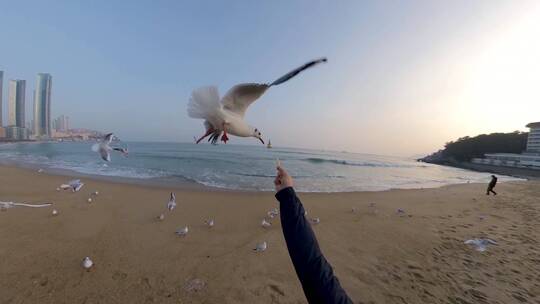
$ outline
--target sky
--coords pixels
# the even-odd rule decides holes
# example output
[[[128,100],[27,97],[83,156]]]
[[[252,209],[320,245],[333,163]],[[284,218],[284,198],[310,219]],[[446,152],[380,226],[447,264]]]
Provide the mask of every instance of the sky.
[[[453,1],[325,1],[321,0],[273,1],[10,1],[0,0],[0,70],[4,71],[3,121],[7,121],[7,79],[26,79],[26,121],[32,120],[32,96],[37,73],[46,72],[52,75],[52,118],[64,114],[70,116],[72,126],[114,132],[124,140],[188,142],[205,132],[201,121],[187,117],[186,108],[192,89],[215,84],[223,95],[234,84],[246,82],[270,82],[292,69],[314,58],[327,57],[329,62],[309,70],[285,84],[274,87],[250,107],[245,118],[277,146],[323,149],[378,154],[408,156],[426,154],[442,148],[446,142],[468,135],[496,132],[526,131],[526,123],[540,120],[540,1],[457,0]],[[255,139],[232,138],[231,142],[238,144],[261,144]]]

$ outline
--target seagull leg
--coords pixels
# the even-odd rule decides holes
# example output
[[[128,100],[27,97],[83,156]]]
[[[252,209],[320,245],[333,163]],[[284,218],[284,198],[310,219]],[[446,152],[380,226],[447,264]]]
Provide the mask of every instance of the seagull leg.
[[[226,126],[225,127],[226,123],[223,123],[223,134],[221,138],[221,142],[222,141],[226,144],[229,139],[227,135]]]
[[[209,128],[203,136],[201,136],[197,141],[196,139],[196,143],[197,145],[200,141],[214,132],[214,130],[215,129]]]

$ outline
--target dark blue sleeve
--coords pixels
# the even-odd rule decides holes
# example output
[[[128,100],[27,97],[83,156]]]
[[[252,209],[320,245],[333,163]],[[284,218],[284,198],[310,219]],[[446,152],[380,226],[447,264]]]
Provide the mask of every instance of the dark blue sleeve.
[[[334,276],[332,267],[327,261],[321,252],[315,235],[309,223],[304,215],[304,209],[293,188],[289,187],[281,190],[275,195],[280,204],[280,209],[282,228],[290,256],[307,299],[309,303],[353,303],[342,288],[337,278]]]

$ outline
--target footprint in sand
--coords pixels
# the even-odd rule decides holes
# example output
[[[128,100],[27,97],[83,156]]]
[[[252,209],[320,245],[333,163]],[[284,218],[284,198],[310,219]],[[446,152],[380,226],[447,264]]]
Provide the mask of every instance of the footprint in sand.
[[[112,276],[113,280],[118,280],[122,279],[123,280],[127,278],[127,274],[123,272],[119,271],[116,271]]]

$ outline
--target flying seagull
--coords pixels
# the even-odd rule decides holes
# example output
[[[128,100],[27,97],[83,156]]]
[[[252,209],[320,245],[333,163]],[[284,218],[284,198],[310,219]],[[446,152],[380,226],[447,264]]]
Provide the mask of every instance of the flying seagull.
[[[92,150],[99,153],[102,159],[108,162],[110,162],[111,161],[110,152],[112,149],[110,145],[114,137],[113,133],[109,133],[104,136],[104,137],[100,143],[95,144],[92,146]]]
[[[264,144],[261,133],[258,129],[247,124],[244,119],[247,108],[271,87],[281,84],[296,76],[301,72],[316,65],[327,61],[326,57],[321,59],[313,60],[290,72],[269,84],[247,83],[237,85],[231,88],[220,100],[217,87],[212,86],[204,87],[194,90],[188,104],[188,113],[189,117],[203,119],[206,130],[205,134],[195,141],[197,143],[209,136],[209,142],[216,144],[221,134],[221,139],[225,144],[229,140],[228,134],[235,135],[241,137],[254,137],[260,140]]]
[[[123,155],[123,156],[127,158],[129,155],[129,151],[127,145],[124,149],[124,147],[116,147],[112,149],[119,152]]]

